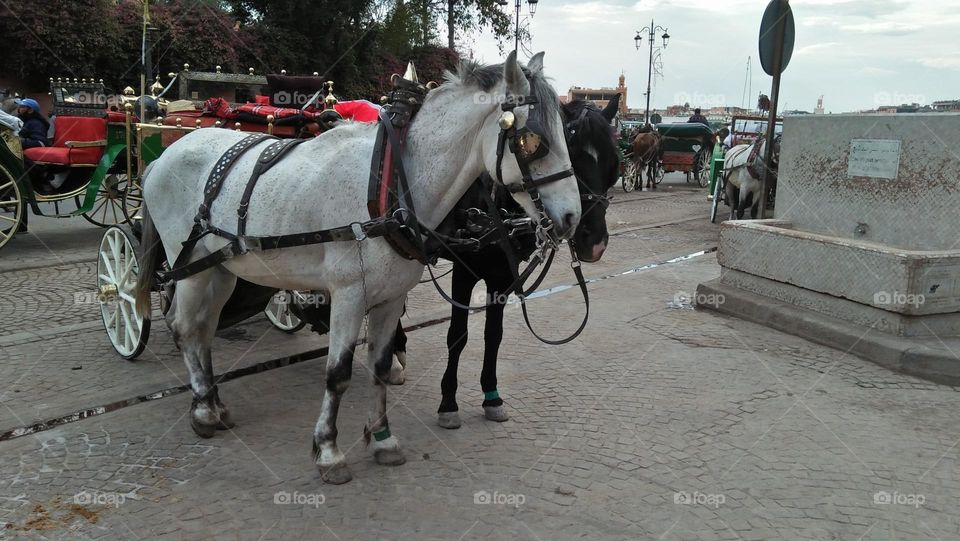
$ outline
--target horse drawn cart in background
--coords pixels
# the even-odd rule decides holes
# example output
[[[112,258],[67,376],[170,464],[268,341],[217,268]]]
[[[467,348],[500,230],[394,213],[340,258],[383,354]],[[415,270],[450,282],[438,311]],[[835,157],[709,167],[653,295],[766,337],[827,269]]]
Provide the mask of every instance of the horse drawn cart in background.
[[[710,216],[711,222],[715,223],[721,201],[729,207],[731,203],[726,200],[725,180],[723,168],[724,167],[725,149],[722,143],[713,150],[713,157],[710,168],[711,208]],[[769,120],[765,117],[755,116],[734,116],[731,120],[730,128],[732,137],[732,146],[747,144],[753,144],[766,133]],[[783,118],[777,118],[775,124],[775,134],[781,134],[783,127]],[[775,184],[770,193],[767,209],[773,209],[775,196]]]
[[[127,222],[132,214],[129,205],[139,205],[134,199],[125,197],[131,185],[130,156],[130,136],[131,112],[107,111],[108,97],[103,82],[50,79],[54,108],[54,139],[51,146],[23,149],[17,135],[8,127],[0,126],[0,213],[0,249],[19,232],[26,231],[28,223],[28,208],[34,215],[63,218],[81,216],[91,223],[104,227]]]
[[[292,78],[281,75],[270,85],[267,77],[215,72],[185,72],[179,74],[179,99],[165,104],[167,114],[150,123],[133,123],[134,140],[130,167],[134,170],[136,203],[127,205],[131,211],[139,211],[141,203],[140,180],[144,169],[168,147],[189,132],[200,129],[224,129],[267,134],[282,138],[312,137],[341,116],[334,109],[339,105],[332,92],[332,83],[317,76]],[[149,335],[150,321],[141,319],[137,314],[133,292],[139,272],[155,272],[156,269],[141,269],[137,258],[141,234],[138,220],[132,219],[129,224],[112,225],[103,236],[98,250],[97,293],[105,329],[112,345],[119,355],[128,360],[136,358],[145,348]],[[293,292],[281,292],[239,280],[218,327],[228,327],[264,311],[273,325],[286,332],[295,332],[304,326],[298,307],[304,297]],[[165,290],[158,285],[159,307],[165,314],[173,294],[172,285]],[[279,97],[288,103],[297,107],[271,106],[271,98]],[[301,90],[289,90],[287,83],[298,85]],[[311,308],[323,310],[323,306],[318,305]]]
[[[712,141],[714,133],[709,126],[698,123],[657,124],[657,129],[661,137],[662,153],[660,168],[664,173],[679,171],[685,173],[687,183],[694,179],[702,188],[707,186],[713,146]]]

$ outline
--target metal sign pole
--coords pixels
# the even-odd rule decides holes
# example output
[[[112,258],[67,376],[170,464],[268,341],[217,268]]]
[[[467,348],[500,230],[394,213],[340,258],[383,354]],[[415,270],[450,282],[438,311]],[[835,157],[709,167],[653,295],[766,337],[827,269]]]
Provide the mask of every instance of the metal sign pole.
[[[784,43],[786,24],[781,22],[776,25],[775,36],[775,46],[773,58],[773,79],[770,100],[770,109],[768,113],[768,120],[764,158],[761,180],[761,190],[759,206],[759,217],[762,219],[766,218],[766,212],[771,185],[769,178],[769,165],[772,159],[776,127],[776,118],[778,107],[778,98],[781,80]]]

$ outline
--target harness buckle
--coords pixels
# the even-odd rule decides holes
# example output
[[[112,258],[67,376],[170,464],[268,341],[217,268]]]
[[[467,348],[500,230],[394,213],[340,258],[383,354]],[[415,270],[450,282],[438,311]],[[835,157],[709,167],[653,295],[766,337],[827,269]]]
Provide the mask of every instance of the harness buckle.
[[[236,239],[237,244],[240,250],[240,254],[245,254],[252,251],[261,251],[261,242],[259,238],[255,237],[249,237],[243,236]]]
[[[359,222],[354,222],[349,225],[354,235],[356,241],[362,241],[366,239],[367,235],[364,230],[363,225]]]

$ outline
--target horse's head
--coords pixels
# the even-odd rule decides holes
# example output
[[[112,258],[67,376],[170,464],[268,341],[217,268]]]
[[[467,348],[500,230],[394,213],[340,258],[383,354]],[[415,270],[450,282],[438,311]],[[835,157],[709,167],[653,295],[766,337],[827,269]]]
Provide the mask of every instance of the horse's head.
[[[619,167],[616,143],[610,123],[618,111],[619,99],[619,93],[601,110],[591,102],[576,100],[564,105],[563,110],[568,138],[568,150],[579,185],[582,209],[582,215],[573,237],[573,244],[578,257],[583,261],[594,262],[599,260],[607,246],[608,236],[606,221],[606,211],[609,205],[608,190],[616,183]]]
[[[770,169],[772,173],[776,174],[778,170],[781,145],[781,140],[782,134],[776,134],[774,138],[770,164]],[[760,156],[766,156],[766,134],[761,136],[763,141],[760,148]]]
[[[479,133],[483,164],[491,176],[509,189],[513,197],[555,240],[570,237],[581,217],[580,199],[566,144],[558,96],[543,76],[543,53],[536,54],[524,69],[518,62],[513,51],[502,66],[481,67],[469,62],[460,67],[459,80],[465,84],[475,84],[484,93],[475,95],[476,104],[492,104]]]

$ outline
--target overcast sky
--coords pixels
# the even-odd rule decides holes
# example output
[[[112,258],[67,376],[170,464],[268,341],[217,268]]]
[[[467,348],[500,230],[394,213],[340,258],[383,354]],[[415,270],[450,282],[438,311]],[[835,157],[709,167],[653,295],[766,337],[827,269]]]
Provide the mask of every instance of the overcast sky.
[[[616,86],[621,71],[626,74],[629,107],[643,109],[647,72],[648,49],[635,50],[633,38],[636,31],[649,24],[653,16],[657,25],[668,27],[671,38],[663,56],[663,77],[654,82],[651,106],[661,108],[686,101],[698,106],[742,105],[748,55],[752,65],[752,93],[746,100],[748,108],[755,106],[757,93],[770,91],[771,78],[763,72],[758,57],[759,23],[768,0],[541,0],[532,24],[533,51],[546,50],[545,71],[562,95],[571,86]],[[793,0],[791,4],[796,22],[796,43],[793,57],[783,77],[780,109],[814,110],[818,96],[823,94],[826,112],[840,113],[886,105],[960,98],[960,0]],[[503,60],[492,36],[480,34],[467,43],[481,60],[492,62]]]

